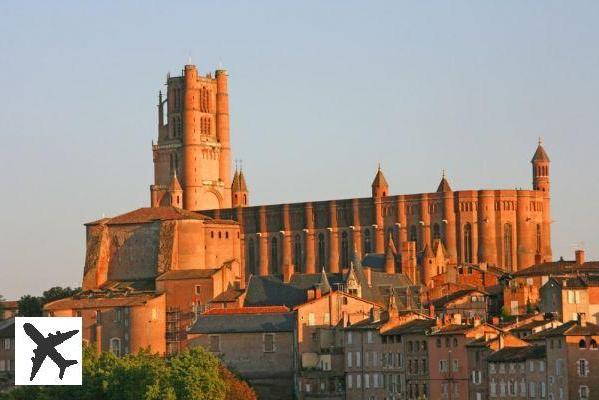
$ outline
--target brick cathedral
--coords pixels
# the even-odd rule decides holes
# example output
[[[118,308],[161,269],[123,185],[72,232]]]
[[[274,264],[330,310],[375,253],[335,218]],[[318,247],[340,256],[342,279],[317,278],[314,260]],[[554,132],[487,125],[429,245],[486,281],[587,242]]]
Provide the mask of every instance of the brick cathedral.
[[[540,142],[532,159],[532,190],[454,190],[444,175],[433,193],[393,195],[380,167],[372,180],[372,197],[271,205],[250,206],[250,194],[243,170],[231,170],[231,138],[229,130],[228,75],[224,69],[202,76],[193,65],[186,65],[181,76],[167,78],[167,96],[158,95],[158,141],[153,145],[154,183],[150,189],[152,205],[86,224],[86,255],[81,294],[47,304],[44,311],[51,316],[83,316],[83,338],[101,349],[121,355],[149,347],[161,354],[173,354],[188,346],[190,326],[208,310],[245,307],[297,307],[327,293],[353,298],[336,318],[341,319],[376,304],[383,307],[392,304],[403,310],[422,310],[431,300],[468,286],[483,290],[496,284],[504,271],[516,271],[551,259],[549,158]],[[328,325],[338,323],[329,315]]]
[[[151,207],[170,205],[192,211],[198,211],[217,220],[233,220],[239,227],[239,255],[243,273],[264,275],[282,273],[284,265],[293,265],[297,272],[315,273],[323,270],[338,272],[348,267],[351,258],[361,258],[368,253],[385,253],[390,240],[395,248],[418,257],[433,247],[437,240],[441,243],[450,263],[478,264],[482,262],[510,271],[524,268],[538,262],[551,260],[549,158],[540,142],[532,160],[532,190],[453,190],[444,175],[435,192],[418,194],[392,195],[380,167],[372,183],[372,197],[274,205],[249,206],[249,193],[243,171],[235,171],[231,180],[231,152],[226,71],[218,70],[214,75],[200,76],[194,65],[187,65],[181,77],[168,77],[166,99],[160,98],[158,108],[158,142],[153,146],[155,181],[151,188]],[[424,283],[436,273],[423,267],[416,273]]]

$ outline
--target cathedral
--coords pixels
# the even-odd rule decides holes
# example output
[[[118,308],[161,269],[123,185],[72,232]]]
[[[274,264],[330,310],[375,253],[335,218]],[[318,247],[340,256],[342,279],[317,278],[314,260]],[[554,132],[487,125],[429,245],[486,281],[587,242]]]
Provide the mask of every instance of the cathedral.
[[[155,179],[150,188],[150,206],[86,224],[86,254],[81,293],[45,305],[45,312],[52,316],[83,316],[83,338],[103,350],[110,350],[119,355],[150,347],[159,354],[173,354],[188,346],[188,329],[206,310],[246,307],[297,307],[326,293],[338,291],[376,305],[397,304],[401,309],[422,310],[424,305],[464,287],[483,289],[497,285],[501,275],[551,260],[550,160],[540,141],[532,160],[532,189],[523,190],[454,190],[444,175],[434,192],[393,195],[380,167],[371,183],[371,197],[270,205],[250,206],[250,192],[242,169],[231,170],[231,138],[229,130],[228,75],[223,69],[201,76],[194,65],[185,65],[182,76],[168,77],[166,96],[158,95],[158,139],[152,146]]]
[[[417,258],[440,242],[450,264],[472,264],[485,263],[511,272],[540,262],[552,260],[551,235],[549,159],[540,141],[532,160],[532,190],[454,190],[444,175],[436,190],[429,193],[392,195],[382,170],[378,170],[372,183],[372,197],[274,205],[250,206],[248,188],[243,171],[237,169],[231,177],[231,147],[229,127],[227,72],[222,70],[201,77],[194,65],[186,65],[181,77],[167,77],[167,98],[160,97],[158,107],[158,142],[153,147],[155,181],[151,188],[151,207],[172,206],[199,213],[217,220],[234,221],[239,227],[239,259],[242,275],[265,275],[282,273],[284,265],[293,265],[297,272],[314,273],[322,270],[338,272],[346,268],[354,257],[361,259],[368,253],[383,254],[391,241],[398,253],[408,253],[412,245]],[[422,279],[436,274],[422,265],[417,274]]]

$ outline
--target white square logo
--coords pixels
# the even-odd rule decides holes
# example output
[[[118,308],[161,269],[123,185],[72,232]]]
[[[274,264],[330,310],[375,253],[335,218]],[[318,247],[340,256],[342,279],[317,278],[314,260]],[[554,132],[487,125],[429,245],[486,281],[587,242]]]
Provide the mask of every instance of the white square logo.
[[[16,317],[15,322],[15,385],[82,385],[82,317]]]

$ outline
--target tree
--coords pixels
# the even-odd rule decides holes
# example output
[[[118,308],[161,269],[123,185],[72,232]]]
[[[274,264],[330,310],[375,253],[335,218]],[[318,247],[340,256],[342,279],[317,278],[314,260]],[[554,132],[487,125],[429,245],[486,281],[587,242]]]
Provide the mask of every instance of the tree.
[[[49,289],[43,292],[42,301],[43,304],[49,303],[49,302],[69,297],[73,295],[81,290],[80,288],[75,288],[73,289],[68,286],[64,288],[57,286]]]
[[[255,392],[248,384],[248,383],[237,376],[231,371],[221,364],[219,367],[219,374],[221,378],[224,381],[226,389],[225,400],[258,400],[257,396]]]
[[[34,296],[28,295],[24,295],[19,299],[18,304],[18,312],[19,316],[28,317],[37,317],[42,316],[43,306],[40,298]]]
[[[224,400],[225,396],[225,385],[218,372],[219,360],[213,355],[205,350],[201,347],[190,349],[186,349],[171,359],[170,371],[168,379],[175,392],[177,400]]]

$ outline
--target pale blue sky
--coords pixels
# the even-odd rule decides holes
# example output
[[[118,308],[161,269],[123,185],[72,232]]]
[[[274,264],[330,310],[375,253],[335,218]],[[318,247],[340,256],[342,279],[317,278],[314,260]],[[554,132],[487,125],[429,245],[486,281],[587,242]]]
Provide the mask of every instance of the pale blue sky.
[[[243,159],[253,204],[368,196],[377,163],[381,162],[393,194],[434,191],[444,168],[454,189],[531,187],[530,159],[542,134],[552,163],[553,255],[571,258],[575,244],[584,242],[589,258],[599,258],[599,156],[599,2],[573,1],[319,2],[150,2],[4,1],[0,3],[0,87],[4,96],[0,110],[0,180],[3,186],[0,213],[0,292],[11,299],[25,293],[37,294],[53,285],[79,285],[84,262],[84,222],[148,205],[152,173],[151,142],[156,136],[156,99],[167,72],[177,74],[190,57],[203,73],[215,69],[220,63],[229,70],[233,155]]]

